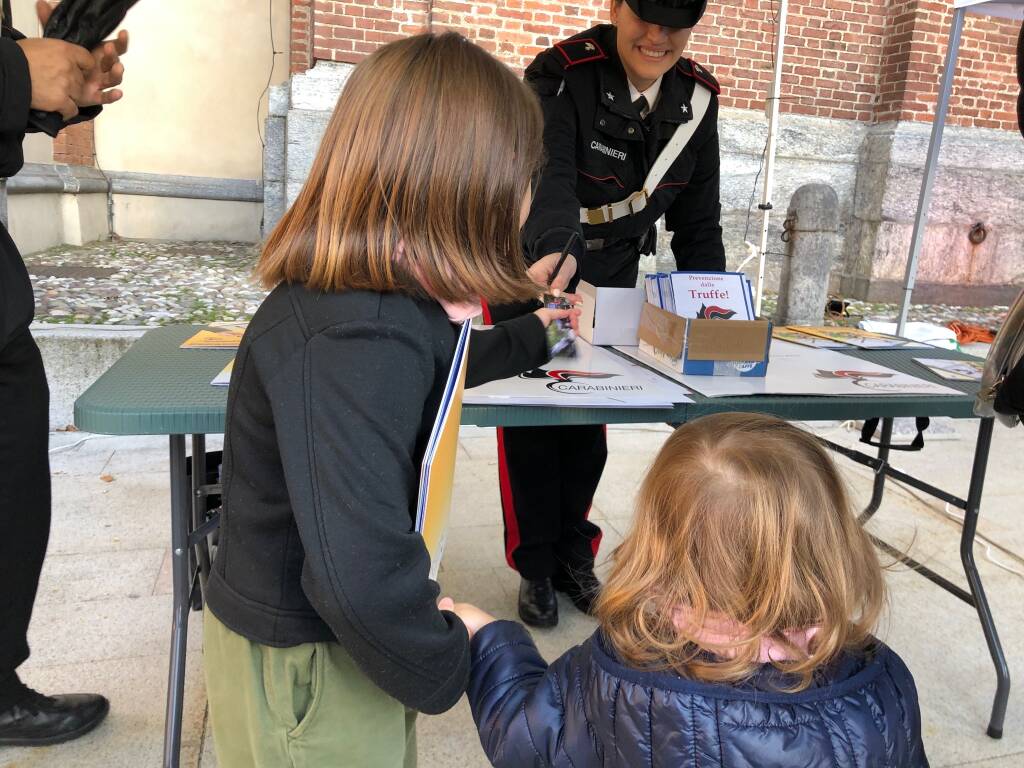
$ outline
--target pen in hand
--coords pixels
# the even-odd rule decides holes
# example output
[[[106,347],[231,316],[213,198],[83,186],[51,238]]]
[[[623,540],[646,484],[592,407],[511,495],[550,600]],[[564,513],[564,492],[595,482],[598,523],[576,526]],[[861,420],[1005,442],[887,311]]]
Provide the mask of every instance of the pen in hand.
[[[578,233],[573,231],[561,252],[558,260],[548,279],[548,287],[550,288],[552,282],[558,275],[561,269],[564,264],[572,246],[579,236]],[[560,293],[560,289],[555,289],[550,292],[557,297]]]

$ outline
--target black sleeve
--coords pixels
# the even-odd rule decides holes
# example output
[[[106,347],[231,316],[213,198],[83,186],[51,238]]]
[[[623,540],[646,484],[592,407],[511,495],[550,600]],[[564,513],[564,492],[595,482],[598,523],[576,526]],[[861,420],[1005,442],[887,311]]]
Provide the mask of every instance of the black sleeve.
[[[665,214],[666,228],[673,233],[671,245],[678,269],[697,271],[725,271],[725,256],[721,223],[720,184],[720,154],[717,121],[718,106],[715,98],[704,120],[709,122],[712,131],[695,150],[697,158],[695,169],[688,185],[684,187]]]
[[[0,53],[1,66],[7,70],[6,55],[7,46],[11,42],[24,67],[24,87],[26,92],[25,111],[16,110],[12,116],[16,120],[20,120],[20,128],[18,142],[18,156],[22,156],[21,143],[26,132],[44,132],[54,138],[65,127],[93,119],[101,113],[102,105],[81,108],[75,117],[65,122],[59,112],[46,113],[37,110],[29,111],[29,106],[31,99],[31,84],[27,62],[21,49],[15,42],[26,38],[23,34],[6,25],[3,29],[3,39],[0,43],[5,47],[5,52]],[[0,151],[0,166],[6,159],[6,130],[0,127],[0,144],[4,144]],[[4,123],[8,113],[7,97],[5,92],[2,103],[4,112],[0,116],[0,124]],[[23,162],[19,160],[17,168],[10,173],[4,173],[0,167],[0,176],[12,175],[20,169]]]
[[[410,708],[434,715],[453,706],[464,692],[469,672],[469,643],[467,629],[454,614],[437,610],[439,586],[429,578],[429,556],[421,536],[413,530],[412,517],[418,484],[417,439],[425,404],[434,383],[434,364],[428,341],[409,329],[360,321],[338,325],[311,338],[303,351],[301,387],[282,385],[269,391],[290,500],[306,557],[300,582],[311,603],[364,673],[380,688]]]
[[[31,88],[27,58],[13,38],[13,31],[4,27],[3,36],[0,40],[0,176],[11,176],[19,171],[23,163],[22,141],[26,130],[31,99]]]
[[[470,340],[466,387],[473,387],[495,380],[511,377],[544,364],[550,359],[545,330],[540,318],[532,313],[496,324],[493,328],[474,331]]]
[[[579,217],[580,206],[576,193],[577,170],[576,164],[577,121],[575,104],[569,91],[564,85],[561,68],[551,60],[551,53],[542,53],[527,69],[525,78],[540,98],[544,117],[544,145],[546,161],[534,190],[534,197],[529,217],[523,230],[523,242],[528,264],[548,254],[561,251],[574,232],[579,235],[570,252],[580,264],[586,250]]]

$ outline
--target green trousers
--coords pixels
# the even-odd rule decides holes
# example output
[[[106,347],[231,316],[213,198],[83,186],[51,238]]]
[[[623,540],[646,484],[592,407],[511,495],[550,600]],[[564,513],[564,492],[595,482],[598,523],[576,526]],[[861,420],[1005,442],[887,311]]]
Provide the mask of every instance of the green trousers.
[[[416,768],[415,713],[381,690],[364,675],[338,643],[318,642],[283,648],[260,645],[228,629],[207,609],[204,613],[204,663],[211,724],[219,768]]]

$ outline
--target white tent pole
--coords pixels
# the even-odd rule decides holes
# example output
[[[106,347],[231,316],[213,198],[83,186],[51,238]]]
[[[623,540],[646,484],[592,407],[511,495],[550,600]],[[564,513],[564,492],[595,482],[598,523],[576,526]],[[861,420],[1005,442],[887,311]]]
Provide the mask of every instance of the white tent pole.
[[[756,288],[755,315],[760,317],[763,297],[765,268],[767,252],[770,213],[772,209],[772,198],[774,179],[774,169],[777,141],[777,127],[779,116],[784,50],[787,26],[788,0],[780,0],[778,15],[778,27],[776,41],[774,78],[770,98],[767,151],[765,165],[765,175],[762,199],[759,208],[763,213],[762,229],[759,252],[758,275]]]
[[[966,9],[957,7],[954,12],[946,59],[939,92],[924,171],[924,178],[921,190],[904,281],[904,289],[897,326],[897,335],[902,335],[905,329],[921,251],[926,231],[933,184],[938,165],[939,155],[956,65]]]

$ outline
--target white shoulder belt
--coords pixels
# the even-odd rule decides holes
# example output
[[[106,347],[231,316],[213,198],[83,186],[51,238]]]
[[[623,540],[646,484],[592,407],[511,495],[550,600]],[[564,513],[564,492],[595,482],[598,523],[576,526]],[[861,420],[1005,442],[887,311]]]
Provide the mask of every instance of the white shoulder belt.
[[[653,164],[641,188],[624,200],[594,208],[580,208],[580,221],[584,224],[597,225],[606,223],[641,212],[665,175],[694,135],[705,115],[710,104],[712,91],[697,82],[691,101],[693,113],[691,120],[678,126],[670,140]]]

